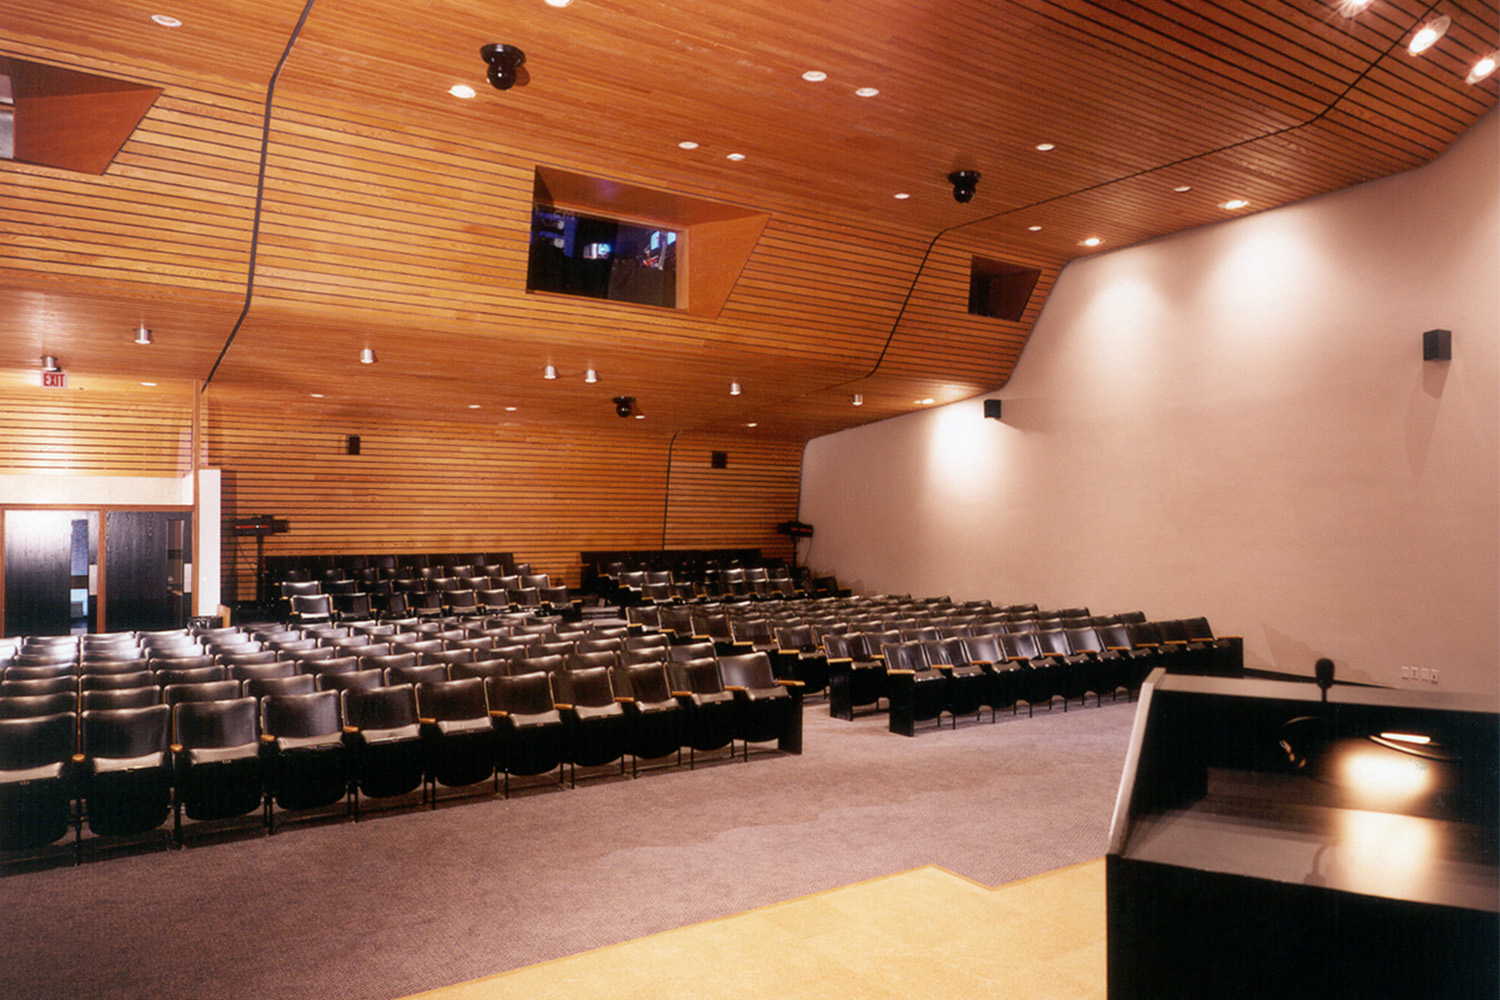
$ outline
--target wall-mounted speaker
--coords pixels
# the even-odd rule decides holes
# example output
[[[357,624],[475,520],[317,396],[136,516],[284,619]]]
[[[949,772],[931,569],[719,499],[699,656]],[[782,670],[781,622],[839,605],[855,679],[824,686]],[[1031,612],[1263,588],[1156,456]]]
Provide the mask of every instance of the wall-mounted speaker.
[[[359,455],[361,447],[361,440],[359,435],[350,435],[347,437],[346,450],[347,455]]]
[[[717,469],[722,469],[727,468],[728,457],[727,452],[719,451],[713,451],[711,454],[711,467]]]
[[[1423,332],[1423,361],[1444,360],[1451,360],[1451,331],[1444,329],[1434,329]]]
[[[986,399],[984,402],[984,417],[999,420],[1002,418],[1002,400],[998,399]]]

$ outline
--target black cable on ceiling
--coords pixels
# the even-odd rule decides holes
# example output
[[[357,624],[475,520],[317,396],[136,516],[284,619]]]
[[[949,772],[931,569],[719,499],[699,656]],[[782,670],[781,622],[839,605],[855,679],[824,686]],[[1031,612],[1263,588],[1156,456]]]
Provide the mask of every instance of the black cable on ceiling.
[[[268,83],[265,99],[257,181],[252,219],[244,301],[240,312],[218,356],[203,383],[199,393],[205,393],[247,316],[252,301],[265,188],[271,120],[275,91],[280,74],[292,51],[316,0],[307,0]]]

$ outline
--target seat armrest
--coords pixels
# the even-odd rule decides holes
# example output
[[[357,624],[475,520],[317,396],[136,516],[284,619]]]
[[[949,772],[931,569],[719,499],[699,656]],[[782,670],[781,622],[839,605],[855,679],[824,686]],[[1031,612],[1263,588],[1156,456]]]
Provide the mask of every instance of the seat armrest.
[[[742,685],[725,685],[723,690],[734,692],[748,692],[748,688]]]
[[[888,668],[887,673],[893,675],[913,675],[917,672],[913,669],[907,668]]]
[[[636,699],[632,697],[620,696],[615,696],[614,701],[618,704],[635,704]]]
[[[570,703],[554,703],[554,708],[559,711],[572,710],[574,706]]]
[[[492,719],[495,718],[508,718],[510,714],[507,710],[491,710],[489,713]]]
[[[774,682],[778,685],[785,687],[805,687],[806,685],[804,681],[792,679],[779,679]]]

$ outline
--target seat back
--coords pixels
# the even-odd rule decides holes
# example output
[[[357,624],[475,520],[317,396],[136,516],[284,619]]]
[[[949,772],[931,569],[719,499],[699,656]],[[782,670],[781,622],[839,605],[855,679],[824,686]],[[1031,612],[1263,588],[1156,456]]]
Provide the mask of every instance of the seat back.
[[[101,674],[85,673],[78,678],[77,685],[80,690],[97,690],[117,688],[132,688],[156,684],[155,676],[147,670],[127,673],[111,673]],[[69,684],[73,683],[70,677]]]
[[[542,655],[530,656],[514,661],[511,670],[511,674],[524,674],[538,672],[555,673],[564,669],[567,661],[564,656],[560,654]]]
[[[172,707],[173,729],[172,742],[187,749],[236,747],[258,742],[257,701],[252,696],[211,701],[177,703]]]
[[[467,677],[450,680],[429,680],[418,683],[415,687],[419,715],[424,719],[439,721],[452,721],[488,718],[489,706],[485,688],[485,679],[478,677]]]
[[[33,716],[0,716],[0,771],[26,771],[68,761],[76,751],[78,719],[71,710]]]
[[[415,690],[412,685],[400,684],[362,689],[346,689],[341,692],[345,724],[361,730],[391,730],[416,725],[419,720]]]
[[[641,663],[628,665],[622,668],[628,690],[623,693],[642,703],[660,703],[672,700],[672,688],[668,678],[665,662],[660,660],[653,662]]]
[[[921,640],[889,643],[881,645],[881,652],[887,670],[906,670],[915,671],[927,669],[927,664],[921,648]]]
[[[749,653],[718,657],[719,670],[722,682],[726,688],[741,687],[751,690],[766,690],[778,688],[769,656],[764,650]]]
[[[251,678],[243,682],[243,694],[252,697],[261,697],[272,695],[310,693],[316,690],[316,675],[303,673],[277,677]]]
[[[722,677],[719,672],[717,659],[710,657],[679,661],[669,664],[669,672],[674,690],[686,691],[696,695],[710,695],[723,693],[725,689]]]
[[[534,716],[556,711],[556,707],[549,673],[542,671],[488,678],[486,683],[492,709],[520,716]]]
[[[1042,654],[1036,638],[1037,632],[1008,632],[998,636],[1002,650],[1006,653],[1006,659],[1038,659]]]
[[[138,708],[93,709],[80,713],[81,751],[86,757],[108,759],[130,759],[167,751],[170,722],[170,708],[162,703]]]
[[[1069,648],[1075,653],[1101,653],[1104,649],[1104,644],[1097,630],[1093,627],[1066,628],[1065,632]]]
[[[999,663],[1007,659],[996,634],[983,633],[965,637],[961,640],[966,663]]]
[[[13,696],[0,696],[0,719],[36,718],[63,713],[72,713],[77,711],[78,695],[70,690],[48,694]],[[8,769],[0,766],[0,770]]]
[[[244,681],[254,679],[260,679],[292,676],[296,674],[296,664],[290,660],[281,660],[265,663],[247,664],[230,667],[229,676],[233,679]]]
[[[299,693],[268,693],[260,699],[262,731],[268,736],[303,739],[340,733],[343,725],[340,691],[320,691]]]
[[[354,670],[337,673],[319,673],[317,677],[318,689],[323,690],[337,690],[341,691],[360,690],[371,690],[385,686],[385,672],[377,669],[368,670]]]
[[[715,654],[715,645],[711,642],[691,642],[682,644],[670,645],[669,650],[669,659],[678,662],[707,658],[713,658]]]
[[[440,663],[393,667],[385,671],[385,684],[390,685],[444,681],[448,680],[448,665]]]
[[[588,708],[608,708],[616,705],[610,668],[602,666],[563,671],[557,678],[560,687],[559,698],[567,703]]]
[[[159,686],[198,684],[229,679],[228,669],[223,666],[206,666],[186,669],[161,669],[154,675]]]

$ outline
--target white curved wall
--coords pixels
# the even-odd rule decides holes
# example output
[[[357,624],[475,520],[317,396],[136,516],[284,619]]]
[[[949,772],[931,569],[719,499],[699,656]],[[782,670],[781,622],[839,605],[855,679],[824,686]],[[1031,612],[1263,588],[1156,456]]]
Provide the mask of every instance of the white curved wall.
[[[800,518],[816,527],[805,562],[865,592],[907,592],[1145,612],[1159,618],[1206,614],[1218,633],[1245,636],[1247,665],[1307,674],[1318,656],[1334,657],[1341,677],[1405,687],[1401,666],[1439,668],[1438,689],[1498,694],[1500,682],[1500,117],[1492,113],[1440,158],[1421,169],[1287,207],[1076,261],[1064,270],[1005,389],[1003,423],[984,419],[978,398],[816,439],[805,450]],[[1422,362],[1421,333],[1433,327],[1453,330],[1453,361]]]

